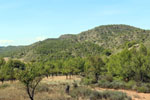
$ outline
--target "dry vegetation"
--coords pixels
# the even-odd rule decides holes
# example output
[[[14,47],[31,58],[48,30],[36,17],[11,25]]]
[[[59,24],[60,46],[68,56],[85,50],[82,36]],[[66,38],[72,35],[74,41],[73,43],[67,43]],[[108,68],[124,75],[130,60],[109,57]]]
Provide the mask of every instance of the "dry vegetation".
[[[49,84],[42,83],[37,87],[35,96],[35,100],[66,100],[68,97],[66,93],[65,95],[65,85],[61,85],[57,86],[59,85]],[[2,85],[1,84],[0,95],[0,100],[29,100],[28,96],[23,85],[18,82],[13,82],[15,83],[6,83]],[[4,86],[7,85],[6,87]]]
[[[78,83],[80,82],[80,78],[76,76],[72,77],[72,79],[66,79],[66,77],[64,76],[56,76],[54,77],[44,78],[41,83],[38,87],[36,91],[35,100],[77,100],[77,98],[72,98],[71,96],[65,93],[65,91],[66,85],[70,84],[70,85],[74,83],[74,82]],[[24,86],[17,81],[15,82],[5,82],[4,84],[0,84],[0,100],[29,100],[28,95],[26,93]],[[114,90],[110,89],[113,91],[119,91],[127,93],[128,95],[132,97],[132,100],[150,100],[150,94],[138,93],[133,91],[121,90]],[[102,91],[107,89],[98,88],[94,88],[99,91],[100,90]],[[80,100],[88,100],[84,98],[85,99],[78,98]],[[73,89],[73,87],[70,88]]]
[[[44,78],[40,85],[37,87],[35,96],[35,100],[67,100],[71,97],[65,93],[65,89],[67,84],[72,84],[74,81],[75,79],[76,82],[80,80],[80,78],[74,76],[72,79],[67,79],[66,81],[66,77],[62,76],[56,77],[56,76],[54,77]],[[29,100],[28,96],[23,85],[20,82],[16,81],[14,82],[5,82],[4,84],[0,84],[0,100]]]

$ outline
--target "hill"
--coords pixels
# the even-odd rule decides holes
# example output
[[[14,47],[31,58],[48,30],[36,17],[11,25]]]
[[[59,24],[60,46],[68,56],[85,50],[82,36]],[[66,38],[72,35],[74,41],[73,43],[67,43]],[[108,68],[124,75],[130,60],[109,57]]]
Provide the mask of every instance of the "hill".
[[[80,34],[76,35],[72,36],[74,35],[66,35],[66,36],[64,35],[59,38],[67,39],[70,38],[76,39],[76,40],[81,42],[83,41],[87,41],[91,42],[100,46],[104,46],[102,47],[107,48],[113,49],[111,48],[117,48],[124,44],[126,42],[130,41],[141,42],[145,43],[149,41],[150,35],[150,31],[148,30],[146,30],[142,29],[127,25],[105,25],[97,27],[96,27],[93,29],[91,29],[87,31],[81,32]]]
[[[0,55],[3,57],[9,57],[22,58],[27,61],[35,60],[39,60],[58,59],[65,59],[71,57],[82,57],[94,55],[100,55],[104,54],[109,51],[110,54],[116,52],[121,49],[125,47],[129,43],[135,45],[133,44],[144,43],[147,47],[150,42],[150,31],[126,25],[105,25],[97,27],[96,27],[87,31],[82,32],[79,34],[75,35],[71,34],[63,35],[58,38],[54,39],[49,39],[26,46],[12,47],[14,46],[8,47],[4,47],[0,48]]]

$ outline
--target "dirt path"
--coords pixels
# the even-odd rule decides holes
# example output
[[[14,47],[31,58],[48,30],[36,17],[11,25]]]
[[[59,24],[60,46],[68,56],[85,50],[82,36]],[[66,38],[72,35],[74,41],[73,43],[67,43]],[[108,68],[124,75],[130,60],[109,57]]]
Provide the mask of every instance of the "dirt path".
[[[75,82],[80,82],[81,78],[78,76],[72,76],[71,79],[66,79],[66,76],[56,76],[52,77],[45,78],[41,81],[44,83],[53,84],[71,84]]]
[[[66,76],[54,76],[52,77],[44,78],[43,81],[59,81],[72,80],[79,80],[82,79],[78,76],[72,76],[70,80],[69,78],[67,79],[66,80]]]
[[[124,90],[118,89],[120,90],[111,89],[97,88],[94,89],[97,90],[106,90],[119,91],[126,93],[127,93],[127,95],[132,97],[132,100],[150,100],[150,93],[137,93],[136,91]]]

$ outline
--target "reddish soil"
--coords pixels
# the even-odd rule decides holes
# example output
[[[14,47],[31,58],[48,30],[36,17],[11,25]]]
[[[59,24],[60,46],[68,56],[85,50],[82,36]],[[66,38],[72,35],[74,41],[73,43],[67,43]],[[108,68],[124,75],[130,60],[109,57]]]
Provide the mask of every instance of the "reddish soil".
[[[116,91],[120,91],[126,93],[127,95],[132,97],[132,100],[150,100],[150,93],[139,93],[135,91],[127,90],[117,89],[119,90],[111,89],[97,88],[94,89],[97,90],[107,90]]]

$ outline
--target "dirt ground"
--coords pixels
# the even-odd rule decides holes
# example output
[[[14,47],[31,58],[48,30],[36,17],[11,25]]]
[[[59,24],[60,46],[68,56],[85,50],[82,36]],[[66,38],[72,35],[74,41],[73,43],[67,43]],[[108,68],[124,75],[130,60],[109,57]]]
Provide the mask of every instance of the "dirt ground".
[[[121,90],[110,89],[96,88],[94,89],[99,90],[105,90],[120,91],[126,93],[128,93],[126,94],[132,97],[132,100],[150,100],[150,93],[139,93],[135,91],[125,90],[123,90],[119,89]],[[44,82],[51,82],[52,81],[57,83],[60,82],[73,82],[75,80],[76,81],[80,81],[80,77],[76,76],[72,77],[72,79],[66,79],[66,77],[64,76],[54,76],[56,77],[51,78],[53,77],[48,78],[44,78],[43,81]]]
[[[0,100],[28,100],[28,97],[23,87],[20,83],[16,81],[17,82],[10,83],[12,82],[5,82],[5,84],[12,84],[8,87],[3,89],[1,87],[0,92]],[[50,85],[61,84],[62,84],[62,85],[67,83],[68,84],[72,84],[74,82],[80,82],[81,78],[77,76],[74,76],[70,79],[66,79],[66,76],[53,76],[55,77],[44,78],[41,83],[45,83]],[[119,89],[117,90],[113,89],[109,89],[99,88],[97,87],[93,89],[98,90],[106,90],[119,91],[127,93],[127,95],[131,96],[132,98],[132,100],[150,100],[150,93],[137,93],[136,91],[124,90]],[[47,92],[43,92],[42,95],[44,96],[41,96],[41,94],[36,94],[36,100],[45,100],[46,97],[51,97],[51,98],[53,97],[49,94],[53,94],[52,93],[48,94]],[[60,94],[56,93],[58,95],[56,96],[57,95],[54,96],[54,92],[53,95],[54,97],[62,97],[61,92]],[[58,91],[61,89],[59,88],[58,88],[59,90]],[[1,86],[1,82],[0,84]],[[59,85],[55,85],[57,86]],[[62,88],[61,90],[63,90]],[[57,90],[57,87],[56,88]]]
[[[150,100],[150,93],[139,93],[135,91],[127,90],[117,89],[119,90],[111,89],[97,88],[94,89],[97,90],[107,90],[116,91],[120,91],[125,93],[129,96],[132,97],[132,100]]]
[[[78,82],[82,79],[78,76],[71,76],[71,79],[70,77],[66,78],[66,76],[54,76],[52,77],[44,78],[42,81],[42,82],[52,84],[52,83],[55,84],[59,83],[57,84],[62,83],[69,83],[67,84],[75,82]]]

